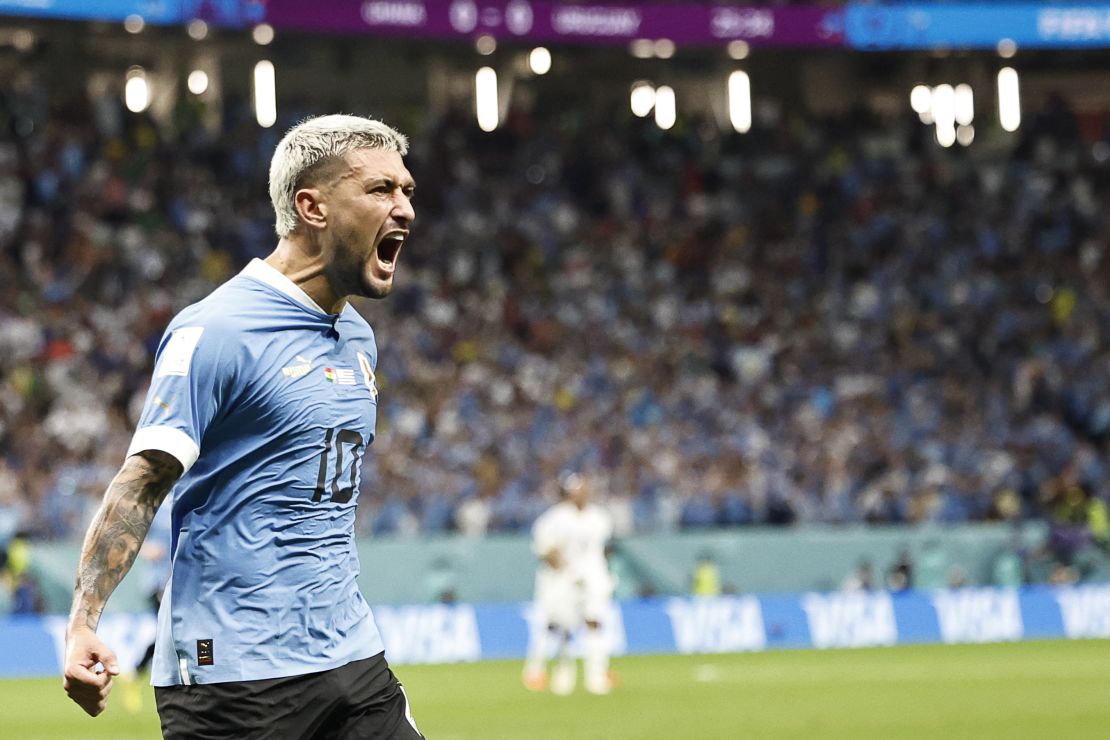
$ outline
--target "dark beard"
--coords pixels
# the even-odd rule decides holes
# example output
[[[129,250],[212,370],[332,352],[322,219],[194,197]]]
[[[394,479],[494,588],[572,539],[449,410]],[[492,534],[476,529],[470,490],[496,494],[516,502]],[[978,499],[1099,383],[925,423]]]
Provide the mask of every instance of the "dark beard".
[[[367,279],[365,272],[361,272],[359,276],[359,296],[377,300],[383,299],[388,296],[392,289],[392,281],[384,286],[370,284]]]
[[[368,274],[368,261],[373,259],[373,254],[360,261],[353,260],[351,264],[341,265],[334,263],[326,270],[330,283],[341,291],[341,299],[355,296],[379,300],[385,298],[392,290],[392,281],[384,287],[371,283]],[[350,252],[344,248],[343,252]]]

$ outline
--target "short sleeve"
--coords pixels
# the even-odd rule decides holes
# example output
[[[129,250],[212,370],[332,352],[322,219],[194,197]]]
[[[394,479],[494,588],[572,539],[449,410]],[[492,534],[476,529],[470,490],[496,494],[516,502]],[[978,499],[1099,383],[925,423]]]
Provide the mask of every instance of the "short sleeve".
[[[203,325],[189,325],[183,324],[170,326],[159,347],[153,377],[135,434],[127,452],[128,456],[147,450],[160,450],[175,457],[187,472],[199,457],[205,432],[217,413],[225,395],[224,391],[235,370],[234,358],[230,357],[227,345],[217,331]]]

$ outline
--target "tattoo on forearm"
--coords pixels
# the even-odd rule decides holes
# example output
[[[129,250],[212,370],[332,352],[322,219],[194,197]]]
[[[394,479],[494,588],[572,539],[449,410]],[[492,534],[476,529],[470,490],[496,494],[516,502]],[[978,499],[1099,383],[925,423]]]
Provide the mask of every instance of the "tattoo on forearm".
[[[76,587],[70,619],[71,624],[86,625],[95,630],[107,599],[129,570],[145,538],[157,509],[182,472],[182,466],[176,459],[166,453],[147,451],[128,458],[109,486],[101,506],[91,524],[85,539],[78,567]]]

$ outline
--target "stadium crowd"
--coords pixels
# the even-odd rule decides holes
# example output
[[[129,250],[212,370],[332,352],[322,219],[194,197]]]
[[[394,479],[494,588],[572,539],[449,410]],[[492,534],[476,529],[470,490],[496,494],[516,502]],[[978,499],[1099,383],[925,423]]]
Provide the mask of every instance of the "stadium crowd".
[[[1108,539],[1106,455],[1110,410],[1108,211],[1110,146],[1103,136],[1081,136],[1071,113],[1060,103],[1027,118],[1020,134],[946,152],[919,122],[855,114],[832,120],[779,112],[741,138],[706,120],[685,120],[669,133],[620,111],[514,111],[496,134],[478,132],[466,111],[396,122],[413,135],[418,219],[389,300],[359,304],[379,338],[379,434],[363,470],[359,525],[363,533],[406,535],[454,530],[469,534],[525,530],[550,501],[559,472],[572,467],[598,476],[621,533],[761,524],[954,522],[1046,518],[1056,522],[1063,549]],[[275,243],[264,177],[276,137],[303,112],[293,112],[268,131],[230,104],[219,132],[200,125],[198,109],[182,105],[169,128],[124,111],[115,96],[58,98],[28,70],[0,88],[0,544],[21,532],[38,539],[79,536],[127,447],[163,329],[173,312],[202,296]]]

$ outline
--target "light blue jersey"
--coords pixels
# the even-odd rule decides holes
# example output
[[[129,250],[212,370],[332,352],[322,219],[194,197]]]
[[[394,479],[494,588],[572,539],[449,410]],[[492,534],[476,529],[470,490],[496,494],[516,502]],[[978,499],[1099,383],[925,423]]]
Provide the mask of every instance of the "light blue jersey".
[[[172,492],[172,571],[161,605],[152,680],[154,686],[266,679],[327,670],[383,652],[383,644],[369,608],[356,585],[359,565],[353,537],[362,456],[374,438],[377,398],[374,373],[378,354],[371,328],[349,304],[339,316],[327,314],[285,276],[256,259],[243,272],[173,318],[159,348],[152,384],[129,454],[156,448],[178,458],[186,471]]]

